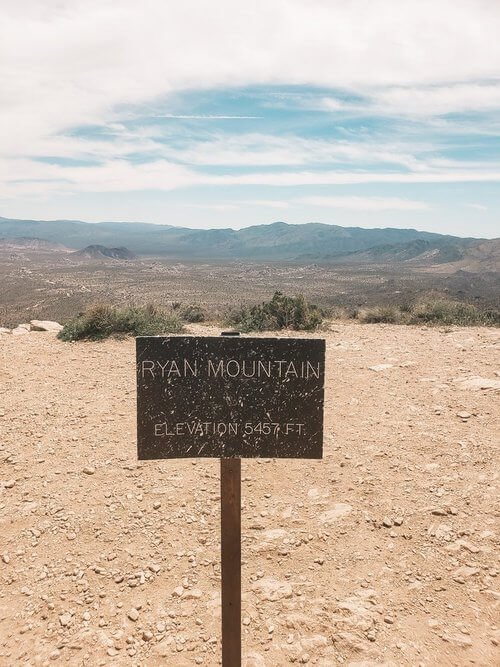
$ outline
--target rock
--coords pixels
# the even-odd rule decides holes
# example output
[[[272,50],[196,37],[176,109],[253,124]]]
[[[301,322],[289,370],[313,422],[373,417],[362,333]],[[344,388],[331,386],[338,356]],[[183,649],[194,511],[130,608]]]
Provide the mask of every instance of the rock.
[[[446,634],[446,633],[442,635],[443,641],[451,643],[457,646],[460,646],[466,648],[472,645],[472,641],[470,637],[461,633]]]
[[[387,528],[391,528],[393,524],[391,520],[389,518],[385,517],[382,522],[382,525]]]
[[[135,608],[131,608],[127,614],[127,617],[132,621],[137,621],[139,617],[139,613],[137,609]]]
[[[159,573],[159,572],[161,568],[158,564],[153,563],[149,563],[151,564],[148,564],[148,569],[152,572],[156,574]]]
[[[254,652],[250,652],[243,656],[242,663],[242,667],[266,667],[266,663],[262,655],[258,653]]]
[[[148,630],[145,630],[142,634],[142,639],[147,642],[151,641],[152,640],[154,636],[152,632]]]
[[[12,335],[23,335],[29,333],[29,330],[24,327],[19,326],[11,330]]]
[[[287,582],[280,581],[269,577],[256,581],[252,586],[252,590],[258,594],[262,599],[270,601],[277,601],[286,598],[291,598],[293,593],[291,585]]]
[[[9,489],[14,487],[16,483],[17,482],[13,479],[12,479],[5,481],[3,484],[4,488],[5,488]]]
[[[61,626],[66,627],[70,625],[72,621],[72,615],[67,612],[59,616],[59,621],[61,625]]]
[[[0,327],[0,334],[9,334],[11,333],[11,329],[4,327]]]
[[[454,572],[454,579],[466,579],[480,573],[481,572],[480,568],[467,566],[468,565],[463,565]]]
[[[183,597],[183,599],[200,599],[202,596],[202,591],[199,589],[191,589],[185,591]]]
[[[95,472],[95,468],[92,466],[88,466],[84,467],[82,472],[87,475],[93,475]]]
[[[182,597],[183,593],[184,595],[184,590],[183,586],[178,586],[173,590],[172,595],[174,597]]]
[[[461,411],[456,413],[456,416],[462,419],[463,420],[467,420],[472,417],[471,413],[465,411]]]
[[[388,369],[393,368],[393,364],[380,364],[372,366],[368,369],[376,372],[380,372]]]
[[[348,504],[342,503],[337,503],[330,509],[320,514],[319,519],[320,523],[327,525],[335,521],[340,518],[348,515],[352,510],[352,506]]]
[[[457,383],[460,389],[466,390],[477,391],[496,390],[500,390],[500,380],[491,379],[479,377],[474,377],[463,380],[458,380]]]
[[[62,325],[54,321],[48,321],[32,320],[30,323],[32,331],[51,331],[58,332],[64,329]]]

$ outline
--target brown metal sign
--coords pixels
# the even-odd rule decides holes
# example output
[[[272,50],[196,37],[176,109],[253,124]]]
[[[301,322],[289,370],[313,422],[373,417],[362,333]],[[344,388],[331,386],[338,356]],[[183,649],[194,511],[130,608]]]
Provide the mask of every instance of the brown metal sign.
[[[290,458],[322,458],[325,341],[320,339],[280,338],[239,338],[176,336],[172,337],[138,337],[137,342],[138,459],[145,460],[191,457]]]

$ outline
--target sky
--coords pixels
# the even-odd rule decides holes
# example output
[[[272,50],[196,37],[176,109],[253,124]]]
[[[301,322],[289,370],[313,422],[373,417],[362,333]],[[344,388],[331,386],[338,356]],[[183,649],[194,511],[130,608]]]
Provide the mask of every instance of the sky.
[[[18,218],[140,221],[202,228],[243,227],[281,220],[291,223],[319,222],[360,227],[409,227],[462,236],[500,237],[500,0],[182,0],[2,0],[0,7],[0,216]]]

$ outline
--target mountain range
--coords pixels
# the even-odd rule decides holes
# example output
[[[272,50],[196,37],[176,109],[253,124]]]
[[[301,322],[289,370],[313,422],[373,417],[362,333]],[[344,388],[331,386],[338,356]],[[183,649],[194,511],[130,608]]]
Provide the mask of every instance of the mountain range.
[[[90,258],[103,257],[131,258],[136,254],[186,260],[217,260],[240,259],[260,261],[308,261],[331,263],[381,263],[406,262],[430,264],[473,261],[476,267],[484,256],[488,261],[488,270],[497,270],[500,257],[500,239],[489,240],[459,237],[409,229],[384,228],[368,229],[317,223],[296,224],[292,225],[284,222],[252,226],[238,230],[229,229],[213,229],[203,230],[135,222],[111,222],[91,223],[69,220],[41,221],[0,218],[0,238],[6,244],[22,239],[54,244],[75,250],[85,250],[77,255]],[[120,249],[120,253],[108,252],[106,246]],[[101,246],[98,253],[94,248],[88,252],[88,246]]]

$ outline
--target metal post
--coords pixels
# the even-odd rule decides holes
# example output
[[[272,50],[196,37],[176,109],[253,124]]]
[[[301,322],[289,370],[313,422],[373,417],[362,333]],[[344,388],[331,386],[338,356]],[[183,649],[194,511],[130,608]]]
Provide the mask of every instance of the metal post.
[[[222,626],[222,667],[241,667],[241,460],[237,458],[220,458],[221,519],[221,578],[222,600],[221,608]],[[223,336],[238,336],[239,332],[221,332]]]

